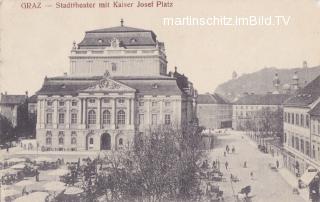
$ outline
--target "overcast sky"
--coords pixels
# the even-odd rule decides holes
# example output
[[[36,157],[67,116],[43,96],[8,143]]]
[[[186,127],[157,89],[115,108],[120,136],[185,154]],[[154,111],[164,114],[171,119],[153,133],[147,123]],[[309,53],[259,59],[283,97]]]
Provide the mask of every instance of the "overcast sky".
[[[0,11],[1,27],[1,47],[2,61],[0,65],[1,75],[0,79],[1,86],[0,91],[6,91],[10,93],[23,93],[26,89],[32,94],[40,88],[45,76],[57,76],[69,71],[69,55],[73,41],[79,42],[84,38],[84,31],[121,25],[119,19],[124,18],[124,25],[152,30],[157,34],[158,40],[164,42],[168,59],[169,70],[173,71],[175,65],[179,71],[187,75],[201,93],[213,91],[217,85],[230,79],[234,69],[239,74],[253,72],[265,67],[291,68],[301,66],[303,59],[307,61],[309,66],[320,65],[320,7],[316,0],[185,0],[175,0],[173,8],[123,9],[65,9],[47,8],[28,10],[21,9],[19,0],[4,0]],[[225,16],[292,16],[288,26],[205,26],[201,27],[181,26],[163,26],[162,17],[183,17],[187,16],[198,17]],[[54,0],[42,0],[43,3],[47,2],[55,5]],[[92,3],[97,0],[87,0]]]

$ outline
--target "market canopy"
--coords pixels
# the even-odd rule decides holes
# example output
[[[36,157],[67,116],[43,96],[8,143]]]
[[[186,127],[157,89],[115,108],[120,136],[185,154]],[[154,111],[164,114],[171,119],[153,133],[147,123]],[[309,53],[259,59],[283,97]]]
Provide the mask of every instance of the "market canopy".
[[[16,202],[25,202],[29,201],[36,202],[42,202],[46,201],[46,199],[49,195],[49,193],[43,192],[35,192],[31,193],[27,195],[20,197],[13,201]]]
[[[74,195],[79,194],[83,192],[83,189],[76,187],[69,187],[65,190],[64,194],[67,195]]]
[[[49,182],[44,185],[44,189],[50,191],[61,191],[65,189],[66,189],[65,183],[58,181],[51,181],[53,182]]]
[[[23,169],[27,166],[23,163],[19,163],[19,164],[14,165],[11,167],[9,168],[14,169],[20,170],[18,169]]]
[[[34,160],[34,161],[39,162],[57,162],[53,159],[48,157],[39,157],[35,159]]]
[[[309,185],[310,183],[318,173],[319,171],[313,167],[311,166],[309,166],[301,177],[300,179],[301,179],[304,184]]]
[[[7,160],[6,161],[10,163],[15,163],[24,162],[27,160],[23,158],[12,158]]]

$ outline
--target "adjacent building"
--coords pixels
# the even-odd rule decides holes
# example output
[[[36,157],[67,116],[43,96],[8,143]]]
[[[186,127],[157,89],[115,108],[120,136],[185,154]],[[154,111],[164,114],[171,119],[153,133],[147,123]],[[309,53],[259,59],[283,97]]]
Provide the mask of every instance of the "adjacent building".
[[[205,94],[200,94],[198,95],[197,104],[197,116],[199,121],[199,125],[204,127],[208,129],[230,128],[232,126],[231,121],[232,123],[232,105],[225,99],[216,93],[211,94],[207,93]]]
[[[4,116],[10,121],[11,121],[13,127],[16,127],[18,123],[19,108],[26,100],[28,96],[27,91],[25,95],[17,95],[7,94],[7,92],[0,94],[0,114]]]
[[[273,94],[269,93],[271,94],[247,94],[235,101],[232,106],[233,110],[231,111],[233,112],[232,117],[232,127],[236,130],[245,130],[246,126],[247,120],[258,120],[257,115],[261,110],[266,109],[270,110],[271,111],[276,111],[281,109],[283,102],[291,96],[287,94]]]
[[[181,128],[186,125],[196,122],[196,100],[197,94],[192,84],[187,77],[179,73],[176,67],[174,72],[167,72],[167,59],[163,42],[158,41],[155,32],[148,30],[123,26],[123,20],[121,26],[95,30],[86,32],[83,40],[78,44],[74,43],[70,57],[70,74],[58,77],[45,78],[42,87],[37,93],[37,131],[36,138],[42,150],[91,150],[95,151],[102,150],[118,149],[127,146],[131,146],[135,135],[139,133],[148,133],[151,128],[155,128],[161,125],[170,125],[174,127]]]
[[[296,92],[296,94],[289,99],[284,104],[284,152],[283,156],[284,160],[284,166],[290,171],[298,176],[302,176],[302,180],[307,184],[309,184],[313,178],[318,172],[320,168],[320,127],[319,123],[320,95],[320,76],[319,76],[304,87]],[[317,170],[317,172],[308,172],[311,170]]]

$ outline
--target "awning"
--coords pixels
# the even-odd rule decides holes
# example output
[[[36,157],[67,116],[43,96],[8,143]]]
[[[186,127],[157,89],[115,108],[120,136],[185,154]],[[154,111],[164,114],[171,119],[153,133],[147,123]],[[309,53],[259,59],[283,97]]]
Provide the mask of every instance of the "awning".
[[[319,171],[313,167],[311,166],[309,166],[304,173],[300,179],[301,179],[304,184],[309,185],[310,183],[318,173]]]

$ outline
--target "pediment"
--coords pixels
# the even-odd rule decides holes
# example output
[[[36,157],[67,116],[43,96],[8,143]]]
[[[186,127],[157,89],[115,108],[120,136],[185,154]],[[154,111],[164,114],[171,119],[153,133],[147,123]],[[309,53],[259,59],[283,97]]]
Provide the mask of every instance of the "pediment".
[[[137,91],[135,89],[116,81],[109,78],[106,78],[102,79],[98,82],[87,88],[81,91],[84,92],[133,92]]]

